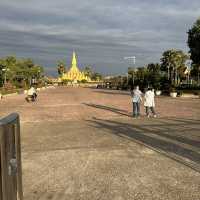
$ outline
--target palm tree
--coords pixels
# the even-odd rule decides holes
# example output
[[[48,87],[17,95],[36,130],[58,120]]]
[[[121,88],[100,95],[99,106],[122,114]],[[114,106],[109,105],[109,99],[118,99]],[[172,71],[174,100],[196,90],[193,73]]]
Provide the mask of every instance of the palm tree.
[[[176,50],[172,49],[164,52],[161,59],[161,69],[166,72],[167,70],[167,74],[168,80],[175,85],[179,84],[178,83],[179,78],[179,74],[181,73],[183,65],[184,67],[185,65],[185,61],[190,57],[182,51],[180,50]]]
[[[66,72],[65,65],[63,61],[58,61],[57,68],[59,76],[60,76],[64,75],[62,74]]]

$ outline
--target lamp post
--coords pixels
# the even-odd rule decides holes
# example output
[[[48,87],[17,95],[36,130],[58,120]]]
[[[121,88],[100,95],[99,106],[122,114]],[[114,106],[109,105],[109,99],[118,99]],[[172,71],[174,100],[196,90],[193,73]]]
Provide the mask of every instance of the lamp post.
[[[7,82],[7,76],[6,75],[7,71],[11,70],[4,65],[0,66],[2,67],[2,72],[4,72],[4,79],[3,84],[4,88]]]

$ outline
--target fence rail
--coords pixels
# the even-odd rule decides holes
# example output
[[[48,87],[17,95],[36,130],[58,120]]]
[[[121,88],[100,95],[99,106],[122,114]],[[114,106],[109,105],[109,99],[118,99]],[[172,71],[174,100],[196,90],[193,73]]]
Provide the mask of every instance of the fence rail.
[[[0,200],[23,200],[22,179],[21,153],[20,131],[20,121],[18,113],[14,113],[0,120]]]

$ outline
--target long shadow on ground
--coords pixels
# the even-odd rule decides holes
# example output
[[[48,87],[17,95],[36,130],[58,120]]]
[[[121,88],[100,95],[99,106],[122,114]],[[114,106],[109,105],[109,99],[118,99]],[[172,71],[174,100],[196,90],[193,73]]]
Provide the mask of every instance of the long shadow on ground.
[[[92,120],[88,120],[91,126],[98,128],[106,129],[110,132],[120,137],[139,143],[148,147],[187,166],[195,170],[196,171],[200,172],[200,140],[199,136],[200,124],[196,121],[176,119],[168,120],[170,119],[158,119],[150,121],[144,121],[138,120],[134,121],[124,122],[116,120],[105,120],[93,118]],[[195,128],[192,128],[194,124]]]
[[[101,90],[100,88],[99,90],[97,89],[93,92],[98,93],[104,94],[117,95],[123,95],[130,96],[130,92],[128,91],[116,90],[112,90],[106,89],[108,90],[105,89]]]
[[[95,108],[109,111],[120,115],[125,116],[131,117],[132,116],[129,112],[128,114],[128,111],[120,109],[113,107],[106,106],[104,105],[89,103],[83,103],[84,105]]]

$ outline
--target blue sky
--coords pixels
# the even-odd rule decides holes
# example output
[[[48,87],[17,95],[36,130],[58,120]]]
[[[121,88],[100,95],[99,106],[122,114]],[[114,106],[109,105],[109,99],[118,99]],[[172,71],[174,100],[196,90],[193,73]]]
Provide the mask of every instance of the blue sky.
[[[200,0],[194,0],[119,0],[56,0],[1,0],[0,5],[0,57],[8,55],[15,55],[18,57],[30,57],[37,63],[43,65],[49,74],[55,74],[56,70],[56,62],[61,59],[65,60],[69,67],[73,50],[77,51],[79,66],[82,68],[87,65],[91,65],[97,71],[106,74],[114,74],[125,73],[131,63],[122,58],[126,56],[136,56],[136,65],[141,66],[150,62],[159,62],[162,52],[167,49],[174,48],[181,49],[187,52],[187,31],[200,15]]]

